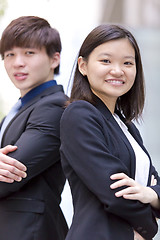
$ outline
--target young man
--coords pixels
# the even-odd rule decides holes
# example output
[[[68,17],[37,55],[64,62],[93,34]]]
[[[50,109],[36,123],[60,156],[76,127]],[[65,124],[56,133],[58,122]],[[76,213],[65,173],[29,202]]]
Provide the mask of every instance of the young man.
[[[20,91],[20,99],[21,105],[18,111],[11,120],[7,120],[8,115],[1,124],[1,132],[0,175],[0,240],[33,240],[64,240],[68,229],[66,222],[60,208],[61,195],[65,182],[65,178],[61,167],[59,151],[60,144],[59,133],[59,124],[66,98],[64,94],[62,86],[58,85],[54,79],[54,74],[58,74],[60,61],[61,43],[59,34],[56,30],[52,28],[46,20],[38,17],[30,16],[26,16],[13,20],[4,31],[0,43],[0,52],[8,75],[12,82]],[[27,168],[27,175],[25,172]]]

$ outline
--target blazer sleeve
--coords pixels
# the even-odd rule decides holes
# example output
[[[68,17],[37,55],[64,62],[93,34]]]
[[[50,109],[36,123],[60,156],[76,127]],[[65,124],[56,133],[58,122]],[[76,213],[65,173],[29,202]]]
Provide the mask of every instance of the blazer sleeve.
[[[18,146],[17,150],[9,154],[8,155],[20,161],[26,165],[27,169],[27,177],[20,182],[15,182],[11,184],[0,182],[0,198],[6,197],[11,193],[18,191],[21,188],[31,179],[45,171],[48,168],[60,160],[60,155],[59,151],[60,143],[60,120],[63,110],[62,106],[57,105],[50,100],[46,96],[46,98],[39,102],[33,110],[30,115],[27,121],[26,127],[22,134],[14,145]]]
[[[154,166],[152,164],[151,169],[151,177],[153,174],[156,180],[157,180],[157,184],[154,186],[150,186],[157,194],[160,202],[160,178]],[[160,209],[153,209],[154,213],[156,217],[156,218],[160,218]]]
[[[160,199],[160,178],[158,174],[158,173],[155,168],[152,164],[151,158],[150,160],[150,164],[151,164],[149,176],[148,181],[148,186],[152,188],[157,194],[159,199]],[[150,157],[147,151],[144,147],[143,143],[143,139],[142,139],[139,131],[133,123],[132,123],[128,125],[129,131],[130,129],[131,134],[134,134],[134,136],[140,145],[149,157],[150,159]],[[152,174],[154,176],[157,181],[157,184],[153,186],[150,186],[151,178]],[[154,215],[155,213],[156,218],[160,218],[160,209],[153,209]]]
[[[142,204],[141,202],[132,200],[127,200],[123,198],[116,198],[115,195],[116,190],[111,189],[110,186],[113,182],[110,178],[111,174],[121,172],[123,172],[129,175],[129,170],[125,165],[122,159],[120,159],[113,154],[109,148],[109,142],[112,141],[112,136],[109,130],[108,133],[108,140],[104,135],[104,130],[102,124],[103,121],[100,112],[90,104],[84,101],[78,101],[71,104],[65,111],[61,120],[61,146],[62,156],[64,155],[68,162],[76,173],[79,178],[91,192],[95,195],[104,206],[104,210],[113,214],[125,220],[137,231],[143,236],[146,237],[146,231],[151,233],[150,237],[154,235],[157,231],[157,224],[151,208],[149,204]],[[105,127],[105,133],[107,130],[107,124]],[[142,225],[142,229],[138,228]]]

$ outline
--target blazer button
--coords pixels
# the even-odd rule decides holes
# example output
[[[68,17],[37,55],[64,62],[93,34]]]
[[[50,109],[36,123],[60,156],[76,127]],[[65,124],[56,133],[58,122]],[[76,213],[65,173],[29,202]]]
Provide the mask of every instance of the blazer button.
[[[147,231],[145,230],[144,229],[141,233],[145,235],[147,234]]]
[[[137,227],[137,231],[141,231],[140,232],[144,229],[141,227]]]

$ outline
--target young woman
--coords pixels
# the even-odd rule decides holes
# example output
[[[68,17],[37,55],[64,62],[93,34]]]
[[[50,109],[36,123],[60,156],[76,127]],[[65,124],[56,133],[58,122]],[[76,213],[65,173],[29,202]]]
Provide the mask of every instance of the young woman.
[[[74,211],[73,221],[67,236],[66,240],[121,240],[145,239],[150,240],[155,236],[157,229],[157,225],[156,218],[159,217],[160,209],[159,201],[160,193],[160,180],[156,171],[152,164],[150,157],[144,146],[139,132],[132,122],[133,119],[138,120],[142,113],[144,105],[144,83],[142,66],[140,53],[135,38],[128,30],[116,25],[101,25],[92,30],[83,43],[80,50],[70,99],[70,103],[64,112],[61,119],[61,158],[64,171],[70,185],[73,199]]]

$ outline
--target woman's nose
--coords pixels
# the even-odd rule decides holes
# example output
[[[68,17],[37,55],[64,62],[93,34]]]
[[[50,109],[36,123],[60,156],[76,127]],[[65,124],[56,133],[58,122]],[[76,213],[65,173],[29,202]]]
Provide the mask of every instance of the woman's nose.
[[[115,66],[113,66],[110,71],[111,74],[118,77],[124,75],[124,72],[121,66],[117,65]]]

